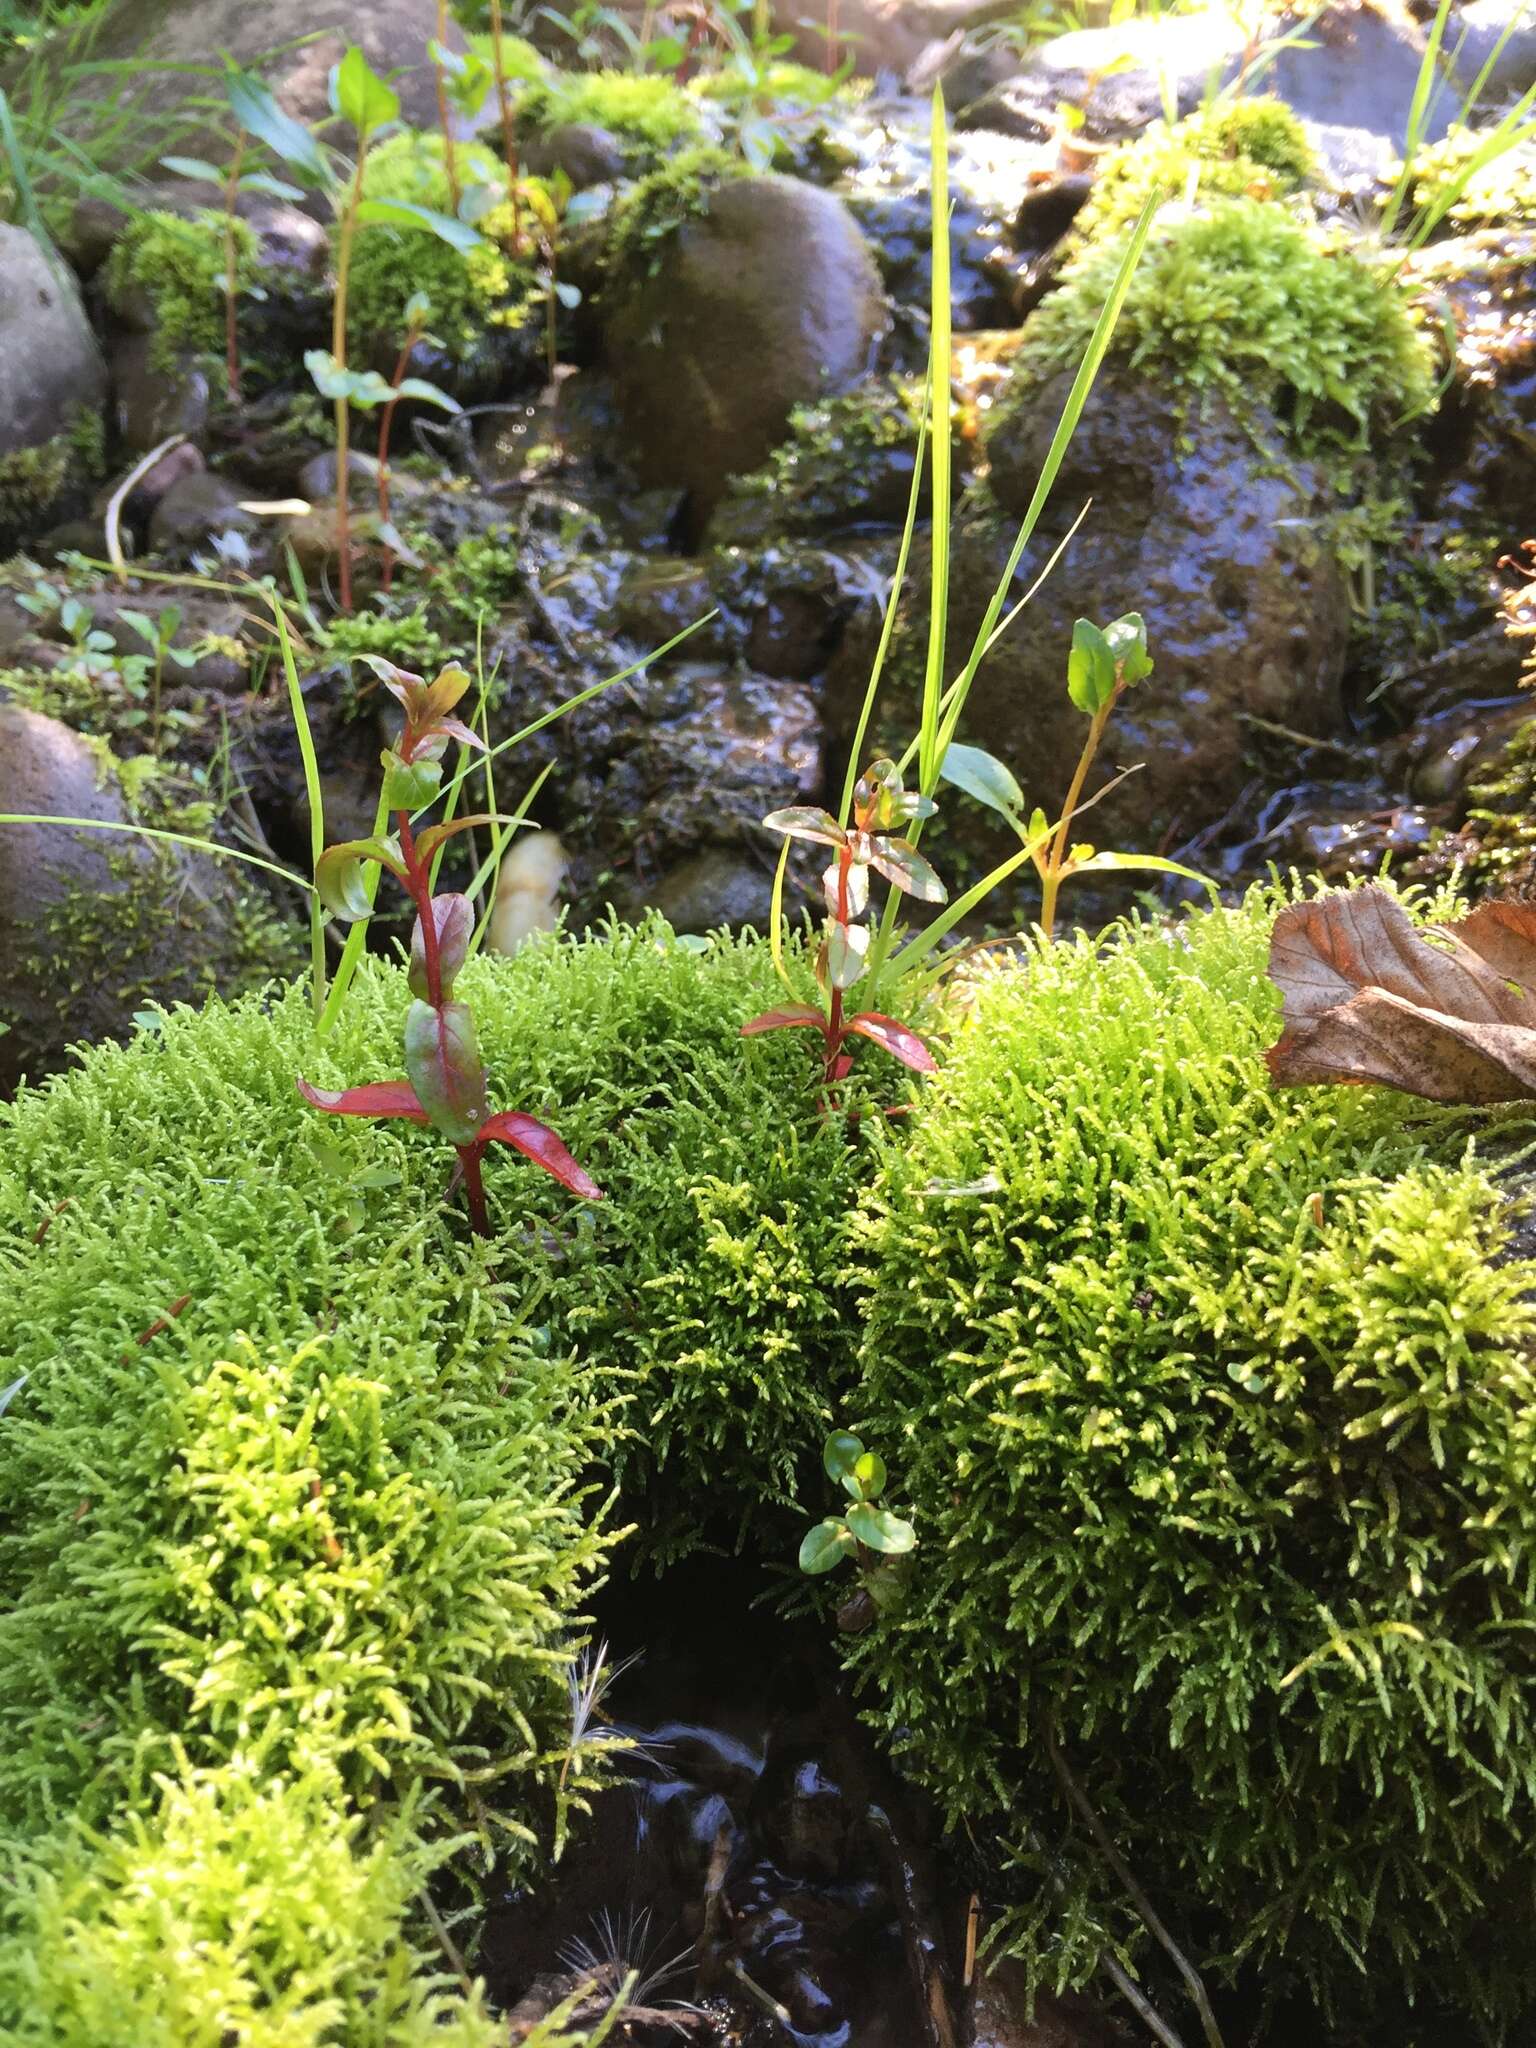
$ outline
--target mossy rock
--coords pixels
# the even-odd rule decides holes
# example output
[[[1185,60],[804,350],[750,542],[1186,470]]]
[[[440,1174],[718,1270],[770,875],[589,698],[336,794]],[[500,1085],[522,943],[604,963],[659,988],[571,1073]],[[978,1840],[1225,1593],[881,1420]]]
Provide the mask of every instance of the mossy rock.
[[[905,1607],[853,1651],[870,1716],[956,1825],[994,1848],[994,1937],[1041,1982],[1085,1984],[1111,1944],[1156,1979],[1164,1966],[1122,1888],[1089,1844],[1047,1758],[1052,1739],[1165,1922],[1212,1983],[1251,1969],[1282,2016],[1272,2037],[1395,2041],[1524,2040],[1536,1987],[1530,1935],[1536,1716],[1536,1265],[1513,1254],[1496,1137],[1474,1148],[1468,1118],[1372,1089],[1273,1090],[1262,1057],[1279,1030],[1279,997],[1264,973],[1276,897],[1259,891],[1240,909],[1033,954],[980,983],[939,1081],[922,1093],[908,1142],[891,1146],[868,1233],[862,1387],[852,1424],[888,1457],[921,1535]]]

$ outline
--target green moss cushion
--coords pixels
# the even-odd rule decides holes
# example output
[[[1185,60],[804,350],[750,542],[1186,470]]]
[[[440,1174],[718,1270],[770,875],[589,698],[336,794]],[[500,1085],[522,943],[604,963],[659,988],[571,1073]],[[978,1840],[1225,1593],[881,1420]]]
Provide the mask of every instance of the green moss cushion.
[[[610,1189],[590,1214],[509,1151],[486,1169],[498,1239],[478,1248],[444,1204],[452,1153],[415,1127],[324,1119],[299,1101],[294,1075],[337,1084],[398,1073],[404,977],[384,967],[363,974],[333,1037],[316,1047],[306,990],[170,1018],[127,1048],[97,1047],[77,1072],[0,1114],[0,1384],[28,1375],[0,1422],[0,1848],[0,2031],[26,2023],[28,2042],[219,2043],[234,2024],[247,2044],[413,2042],[446,2015],[413,1961],[409,1907],[449,1834],[474,1821],[476,1860],[525,1871],[550,1838],[578,1611],[609,1546],[594,1468],[619,1469],[638,1502],[661,1468],[684,1541],[717,1504],[730,1522],[790,1487],[797,1448],[818,1440],[834,1373],[853,1364],[831,1283],[848,1148],[814,1117],[799,1046],[743,1047],[736,1028],[776,987],[766,948],[725,946],[701,961],[659,929],[580,946],[549,945],[466,971],[499,1106],[549,1113]],[[307,1887],[336,1898],[329,1923],[302,1909]],[[468,2006],[455,2039],[491,2038]]]
[[[1106,1943],[1147,1953],[1136,1915],[1067,1809],[1046,1749],[1051,1733],[1119,1849],[1200,1959],[1256,1961],[1271,1995],[1298,1988],[1327,2008],[1357,1993],[1379,2020],[1401,1992],[1507,2018],[1536,1992],[1531,1940],[1536,1681],[1536,1265],[1508,1255],[1508,1209],[1457,1118],[1382,1090],[1271,1091],[1260,1055],[1278,1034],[1278,998],[1264,975],[1274,899],[1260,894],[1243,910],[1125,936],[1102,957],[1071,944],[985,985],[904,1146],[892,1149],[872,1225],[859,1425],[898,1470],[922,1539],[908,1607],[856,1652],[876,1718],[957,1822],[994,1829],[1015,1890],[1000,1935],[1041,1976],[1086,1981]]]

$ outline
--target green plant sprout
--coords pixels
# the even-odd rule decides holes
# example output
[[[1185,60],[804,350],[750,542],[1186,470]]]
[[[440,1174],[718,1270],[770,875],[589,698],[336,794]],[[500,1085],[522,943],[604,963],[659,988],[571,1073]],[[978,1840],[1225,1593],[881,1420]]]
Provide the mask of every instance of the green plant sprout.
[[[849,1503],[841,1515],[828,1516],[811,1527],[802,1539],[797,1556],[800,1571],[816,1577],[836,1569],[847,1558],[857,1563],[862,1578],[858,1591],[838,1612],[839,1625],[847,1632],[858,1632],[896,1603],[905,1579],[908,1559],[918,1543],[913,1525],[881,1504],[889,1480],[886,1465],[878,1453],[866,1449],[860,1438],[845,1430],[833,1430],[824,1441],[822,1461],[827,1476],[842,1487]]]
[[[343,178],[309,130],[284,113],[268,90],[243,78],[230,80],[230,106],[241,126],[262,140],[307,183],[320,185],[330,201],[337,225],[331,350],[307,352],[305,362],[318,391],[333,404],[335,425],[336,521],[340,610],[352,609],[349,496],[350,407],[355,404],[366,408],[388,402],[391,388],[377,372],[353,373],[347,361],[347,302],[352,256],[357,234],[372,224],[430,233],[462,253],[480,245],[481,236],[465,221],[404,200],[363,197],[363,182],[369,148],[400,119],[399,94],[373,71],[360,47],[350,45],[332,74],[330,95],[333,111],[351,130],[355,152],[349,172]],[[418,390],[397,393],[441,406],[443,395],[424,383]]]
[[[1113,711],[1126,691],[1146,679],[1153,669],[1142,615],[1130,612],[1101,629],[1084,618],[1075,622],[1066,683],[1072,704],[1089,719],[1089,727],[1060,815],[1052,824],[1039,806],[1025,819],[1023,792],[1007,766],[982,748],[952,742],[940,769],[943,778],[1001,816],[1017,831],[1041,882],[1040,931],[1048,941],[1054,934],[1061,884],[1075,874],[1097,870],[1152,870],[1207,884],[1197,872],[1162,856],[1127,854],[1071,843],[1072,824],[1082,805],[1083,790]],[[1133,770],[1117,775],[1092,801],[1109,792]]]
[[[158,757],[162,750],[162,691],[165,665],[168,660],[183,669],[192,667],[198,657],[193,650],[174,647],[173,642],[182,622],[182,609],[169,604],[152,614],[124,607],[116,615],[134,631],[150,650],[151,672],[151,731],[153,752]]]

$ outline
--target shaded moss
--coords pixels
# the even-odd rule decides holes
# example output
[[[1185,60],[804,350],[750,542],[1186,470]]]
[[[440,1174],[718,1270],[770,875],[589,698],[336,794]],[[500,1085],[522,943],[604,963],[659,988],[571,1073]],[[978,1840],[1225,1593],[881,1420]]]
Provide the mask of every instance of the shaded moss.
[[[0,455],[0,535],[20,539],[55,515],[72,496],[101,475],[105,457],[105,427],[100,413],[86,407],[75,408],[63,430],[42,443]]]
[[[146,295],[155,320],[152,359],[158,368],[169,369],[181,353],[221,355],[225,336],[224,286],[226,217],[221,213],[203,210],[191,216],[152,210],[134,217],[117,240],[108,259],[106,278],[109,295],[116,300],[138,291]],[[237,286],[242,293],[260,285],[264,271],[258,261],[256,236],[247,221],[234,221]]]
[[[753,174],[745,161],[715,146],[706,146],[683,151],[639,182],[614,211],[608,233],[608,251],[613,271],[621,278],[633,279],[654,271],[667,244],[681,227],[707,210],[710,193],[726,180]]]
[[[1443,140],[1421,150],[1414,159],[1412,195],[1414,206],[1421,209],[1450,199],[1446,218],[1457,227],[1470,229],[1485,226],[1536,227],[1536,142],[1526,140],[1474,172],[1473,162],[1488,143],[1488,132],[1458,124]]]
[[[456,362],[469,358],[489,333],[522,328],[528,322],[537,288],[527,209],[521,217],[524,256],[513,256],[514,214],[504,197],[476,220],[481,245],[462,252],[428,232],[368,224],[355,240],[348,292],[348,321],[351,344],[363,353],[380,344],[397,348],[405,330],[407,302],[422,292],[430,302],[429,328]],[[370,154],[364,172],[364,193],[367,198],[400,200],[447,214],[453,210],[441,135],[408,131],[390,138]],[[491,151],[476,144],[459,144],[454,153],[461,191],[478,185],[500,195],[506,189],[507,169]]]
[[[614,71],[576,72],[550,71],[541,79],[527,83],[519,94],[519,120],[541,130],[578,122],[606,128],[620,140],[656,153],[701,140],[706,130],[698,108],[682,88],[665,75]]]

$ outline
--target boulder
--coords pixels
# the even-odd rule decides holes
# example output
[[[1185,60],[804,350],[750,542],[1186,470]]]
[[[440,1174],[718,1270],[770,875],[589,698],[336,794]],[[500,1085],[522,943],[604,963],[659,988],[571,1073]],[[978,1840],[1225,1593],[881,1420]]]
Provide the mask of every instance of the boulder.
[[[9,1095],[24,1075],[35,1081],[62,1065],[69,1045],[127,1033],[135,1010],[148,1003],[193,999],[214,989],[231,995],[249,974],[251,935],[243,931],[241,887],[221,863],[185,849],[154,845],[128,834],[49,825],[0,826],[0,1095]],[[108,754],[55,720],[0,699],[0,812],[78,817],[115,825],[129,822],[129,810]]]
[[[1467,0],[1454,18],[1446,40],[1456,49],[1458,74],[1470,84],[1489,60],[1494,60],[1485,91],[1492,98],[1517,97],[1536,85],[1536,13],[1527,0]]]
[[[755,469],[784,434],[792,407],[847,389],[867,370],[887,316],[879,276],[868,247],[840,199],[795,179],[772,175],[728,181],[709,196],[706,212],[679,228],[661,249],[653,271],[621,286],[606,337],[622,431],[644,482],[689,490],[696,519],[705,519],[730,476]]]
[[[1227,86],[1256,53],[1235,13],[1214,8],[1186,15],[1150,15],[1054,37],[1025,53],[1015,75],[963,110],[959,124],[1036,138],[1050,129],[1062,102],[1082,108],[1084,138],[1098,143],[1132,137],[1164,114],[1167,93],[1174,94],[1181,117],[1201,105],[1212,78]],[[1383,165],[1402,142],[1425,47],[1425,30],[1394,0],[1335,0],[1308,17],[1306,35],[1292,46],[1278,48],[1255,87],[1285,100],[1308,125],[1326,159],[1346,168],[1368,159],[1373,168]],[[1447,79],[1430,99],[1425,132],[1427,142],[1443,136],[1459,105],[1460,91]],[[1279,20],[1267,32],[1278,40],[1289,24]]]
[[[434,127],[438,114],[428,46],[437,33],[437,0],[270,0],[256,8],[241,0],[114,0],[92,23],[90,55],[94,64],[122,66],[120,71],[75,81],[63,130],[100,128],[100,115],[89,103],[93,97],[110,98],[125,154],[142,154],[143,124],[116,120],[138,106],[154,116],[154,151],[204,155],[227,148],[221,125],[205,105],[211,85],[207,69],[227,54],[238,65],[261,73],[287,111],[308,125],[329,118],[328,74],[351,42],[361,46],[375,72],[392,75],[406,122]],[[448,42],[456,51],[464,48],[463,36],[450,19]]]
[[[1085,721],[1066,696],[1066,667],[1074,620],[1083,615],[1102,623],[1133,609],[1146,617],[1155,672],[1118,708],[1087,792],[1092,795],[1120,768],[1140,767],[1084,820],[1083,835],[1097,845],[1141,852],[1167,849],[1218,820],[1244,789],[1248,715],[1320,736],[1337,730],[1350,615],[1343,576],[1312,530],[1327,500],[1323,480],[1301,466],[1266,460],[1252,433],[1218,403],[1186,420],[1172,398],[1129,375],[1099,380],[1013,590],[1015,600],[1037,576],[1089,497],[1089,516],[1027,608],[981,666],[958,736],[994,751],[1014,769],[1031,803],[1053,813],[1063,800],[1084,737]],[[989,442],[994,510],[958,524],[951,580],[949,667],[956,671],[971,646],[1042,465],[1068,386],[1065,377],[1043,387],[1033,403],[1000,412]],[[927,563],[916,558],[881,709],[887,744],[911,736],[926,624]],[[977,806],[948,791],[941,806],[946,846],[935,856],[950,885],[974,878],[1017,843]],[[840,650],[827,684],[827,713],[834,759],[848,742],[863,696],[879,615],[870,607]]]
[[[1014,0],[837,0],[837,62],[852,60],[855,72],[865,77],[891,72],[902,80],[937,45],[1016,11]],[[794,36],[793,59],[814,67],[824,65],[829,53],[827,0],[776,0],[773,22],[778,33]]]
[[[99,430],[106,380],[104,366],[70,273],[57,256],[46,253],[28,232],[14,225],[0,224],[0,542],[12,541],[43,524],[82,478],[84,467],[76,443],[81,434]]]

